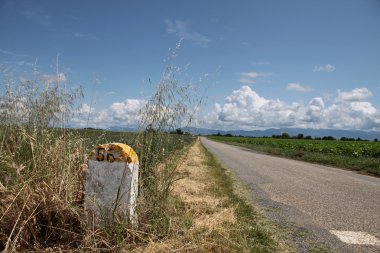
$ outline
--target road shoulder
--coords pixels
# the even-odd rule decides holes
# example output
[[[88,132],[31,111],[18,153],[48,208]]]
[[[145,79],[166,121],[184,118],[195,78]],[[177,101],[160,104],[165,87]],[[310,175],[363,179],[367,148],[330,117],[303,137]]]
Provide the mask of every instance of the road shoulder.
[[[294,252],[293,248],[280,239],[279,232],[252,207],[243,196],[245,191],[236,185],[228,170],[222,167],[217,161],[202,145],[198,140],[189,150],[178,169],[178,179],[174,185],[171,195],[171,200],[173,208],[171,215],[171,233],[161,240],[149,243],[141,252],[166,252],[170,251],[191,252]]]

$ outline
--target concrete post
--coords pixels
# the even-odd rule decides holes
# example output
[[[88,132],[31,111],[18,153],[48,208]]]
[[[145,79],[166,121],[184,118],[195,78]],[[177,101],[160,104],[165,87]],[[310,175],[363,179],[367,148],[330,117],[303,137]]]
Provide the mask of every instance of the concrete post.
[[[88,173],[85,184],[85,208],[93,210],[103,222],[112,222],[116,216],[124,215],[124,217],[129,218],[133,226],[137,224],[136,202],[138,191],[138,177],[139,163],[137,154],[132,148],[125,144],[119,143],[110,143],[99,146],[92,151],[88,161]]]

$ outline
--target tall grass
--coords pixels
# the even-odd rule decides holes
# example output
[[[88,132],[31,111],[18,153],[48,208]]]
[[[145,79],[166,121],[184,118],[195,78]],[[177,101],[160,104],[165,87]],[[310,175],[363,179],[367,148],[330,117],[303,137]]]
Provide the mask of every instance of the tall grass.
[[[86,165],[89,152],[92,145],[103,143],[108,133],[102,130],[100,135],[85,131],[68,130],[65,126],[82,95],[81,89],[70,90],[60,81],[57,74],[56,83],[45,83],[37,77],[27,81],[18,82],[6,77],[1,88],[0,111],[0,251],[31,250],[42,250],[50,247],[73,248],[87,250],[116,250],[121,248],[130,249],[138,244],[166,236],[170,221],[167,210],[168,196],[176,176],[175,170],[178,164],[180,152],[192,141],[191,136],[182,136],[170,134],[173,129],[184,125],[192,119],[188,108],[191,103],[191,85],[184,85],[176,79],[177,68],[168,65],[154,94],[141,112],[140,132],[136,134],[113,136],[112,141],[128,142],[138,153],[140,160],[140,179],[138,205],[139,227],[131,227],[125,218],[116,220],[104,227],[89,220],[90,214],[83,208],[84,194],[84,183],[88,169]]]
[[[0,195],[0,249],[13,250],[18,248],[45,247],[58,243],[77,245],[82,235],[82,229],[80,225],[79,204],[83,197],[83,184],[84,174],[81,168],[85,162],[86,156],[83,141],[75,138],[73,134],[66,131],[64,126],[77,99],[81,97],[81,90],[67,90],[60,82],[45,84],[37,79],[16,83],[10,78],[2,88],[0,104],[0,151],[1,155],[0,168],[0,182],[1,186]]]
[[[183,84],[176,79],[176,75],[179,69],[169,64],[166,68],[154,94],[148,102],[143,110],[140,126],[142,130],[138,136],[138,140],[142,147],[139,153],[140,157],[140,202],[138,202],[140,217],[140,224],[144,226],[144,230],[149,231],[156,237],[160,237],[166,233],[169,227],[170,217],[168,216],[167,201],[174,180],[176,180],[175,173],[179,158],[184,146],[193,139],[189,136],[183,136],[180,139],[178,135],[169,134],[176,128],[187,124],[191,121],[191,114],[190,110],[192,101],[192,89],[191,85]]]

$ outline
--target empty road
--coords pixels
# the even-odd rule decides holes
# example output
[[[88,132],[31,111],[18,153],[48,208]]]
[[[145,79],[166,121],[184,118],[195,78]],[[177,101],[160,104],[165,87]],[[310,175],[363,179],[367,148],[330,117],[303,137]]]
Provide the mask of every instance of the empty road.
[[[300,252],[307,252],[320,249],[330,249],[336,252],[380,252],[380,178],[362,175],[350,171],[262,154],[243,147],[235,146],[212,141],[201,137],[202,144],[217,157],[219,161],[233,173],[238,180],[248,187],[251,197],[266,217],[289,231],[291,238]]]

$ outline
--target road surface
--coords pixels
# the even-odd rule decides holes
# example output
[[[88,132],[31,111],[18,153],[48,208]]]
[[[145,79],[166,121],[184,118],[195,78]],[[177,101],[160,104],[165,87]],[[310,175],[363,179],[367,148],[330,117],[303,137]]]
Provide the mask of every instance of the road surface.
[[[335,168],[261,154],[247,148],[220,143],[201,138],[203,145],[226,167],[232,171],[236,178],[248,187],[253,199],[266,217],[290,231],[290,236],[300,252],[309,252],[313,249],[331,249],[337,252],[380,252],[380,178],[357,174],[353,172]]]

